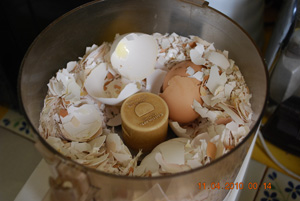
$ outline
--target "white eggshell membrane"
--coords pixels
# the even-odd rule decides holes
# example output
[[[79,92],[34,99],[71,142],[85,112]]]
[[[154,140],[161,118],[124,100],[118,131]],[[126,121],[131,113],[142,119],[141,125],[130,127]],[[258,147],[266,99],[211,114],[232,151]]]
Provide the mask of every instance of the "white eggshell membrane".
[[[158,46],[156,40],[151,35],[136,33],[130,33],[130,34],[119,36],[120,38],[115,40],[112,45],[111,52],[111,63],[114,69],[122,76],[130,80],[135,81],[143,80],[154,71],[154,68],[156,64],[156,59],[158,52]]]

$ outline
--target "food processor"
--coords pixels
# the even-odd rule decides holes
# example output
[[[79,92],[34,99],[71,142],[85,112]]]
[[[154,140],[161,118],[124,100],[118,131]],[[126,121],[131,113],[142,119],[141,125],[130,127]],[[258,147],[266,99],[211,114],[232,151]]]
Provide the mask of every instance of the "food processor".
[[[39,121],[40,114],[47,91],[47,84],[50,78],[69,61],[75,60],[85,52],[85,47],[95,44],[100,44],[104,41],[112,41],[117,33],[122,34],[132,32],[139,32],[151,34],[156,32],[163,33],[176,33],[183,36],[195,35],[215,44],[216,49],[225,49],[229,51],[231,59],[235,60],[241,71],[252,94],[251,102],[253,111],[253,121],[249,133],[244,140],[228,153],[206,165],[189,171],[164,176],[152,177],[131,177],[114,175],[83,166],[67,158],[52,147],[39,135],[36,146],[50,168],[52,175],[49,179],[51,200],[76,200],[80,201],[91,200],[101,201],[108,200],[208,200],[224,200],[230,189],[225,189],[225,184],[234,182],[244,160],[255,133],[258,129],[267,98],[268,84],[267,72],[264,62],[256,45],[244,30],[232,20],[216,10],[208,6],[207,2],[200,0],[154,0],[150,1],[140,0],[104,0],[90,2],[67,13],[48,26],[34,41],[24,57],[20,71],[19,88],[21,102],[25,113],[34,130],[38,133]],[[206,183],[206,188],[200,188],[199,183]]]

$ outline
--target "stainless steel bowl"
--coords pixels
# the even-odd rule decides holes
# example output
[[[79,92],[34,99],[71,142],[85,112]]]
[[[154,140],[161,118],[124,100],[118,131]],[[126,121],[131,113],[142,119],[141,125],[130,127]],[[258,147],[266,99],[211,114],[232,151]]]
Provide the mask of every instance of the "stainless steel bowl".
[[[199,0],[182,1],[178,0],[106,0],[92,2],[75,9],[56,20],[41,33],[32,44],[24,58],[20,72],[19,83],[20,98],[26,114],[34,129],[38,134],[39,116],[47,90],[47,84],[49,80],[59,69],[64,67],[68,61],[77,60],[79,56],[84,55],[85,47],[95,44],[100,44],[104,41],[112,41],[116,33],[139,32],[152,33],[156,32],[165,33],[175,32],[183,36],[197,35],[210,42],[214,42],[216,48],[228,50],[231,58],[235,61],[240,68],[253,95],[251,102],[254,112],[253,118],[254,122],[251,126],[251,131],[242,142],[229,153],[217,159],[208,165],[190,171],[162,177],[146,178],[138,178],[112,175],[82,166],[66,158],[47,144],[40,136],[36,146],[43,155],[53,173],[50,183],[53,198],[57,200],[107,200],[175,200],[191,199],[198,200],[204,198],[208,200],[223,200],[229,190],[223,189],[226,182],[233,182],[246,155],[254,133],[258,127],[266,103],[268,83],[266,67],[262,58],[257,48],[249,37],[236,23]],[[220,184],[220,189],[199,189],[198,182],[205,182],[209,188],[213,183]]]

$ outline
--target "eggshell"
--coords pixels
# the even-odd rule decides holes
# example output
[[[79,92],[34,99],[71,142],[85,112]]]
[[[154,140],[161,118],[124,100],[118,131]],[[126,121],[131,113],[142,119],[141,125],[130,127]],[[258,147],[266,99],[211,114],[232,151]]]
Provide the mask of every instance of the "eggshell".
[[[167,74],[164,79],[163,88],[164,91],[168,85],[170,79],[175,76],[178,75],[185,77],[192,76],[188,73],[191,71],[187,71],[187,68],[190,67],[196,72],[201,71],[202,67],[201,65],[197,65],[190,61],[185,61],[181,62],[172,67],[172,68]]]
[[[64,117],[61,117],[61,120],[62,124],[60,124],[60,125],[64,138],[77,142],[82,142],[87,141],[91,139],[95,136],[98,135],[98,131],[102,128],[102,122],[103,118],[101,114],[98,110],[95,105],[91,105],[85,104],[79,107],[70,106],[68,109],[68,115]]]
[[[210,121],[215,122],[216,118],[223,113],[220,111],[215,111],[209,110],[205,107],[202,107],[200,103],[198,101],[194,100],[193,103],[193,107],[196,112],[203,118],[208,118]]]
[[[204,50],[204,45],[202,44],[197,43],[197,46],[194,48],[190,50],[190,57],[192,62],[198,65],[203,65],[205,63],[205,59],[202,57],[205,49]]]
[[[186,171],[190,169],[189,167],[183,164],[184,165],[180,165],[175,163],[167,163],[164,159],[161,153],[156,153],[155,158],[155,159],[159,164],[161,167],[161,171],[163,172],[170,173],[174,173]]]
[[[184,145],[186,145],[181,142],[173,141],[172,146],[160,146],[160,150],[161,152],[165,162],[170,163],[181,165],[182,165],[185,163],[184,158],[184,152],[185,154]],[[174,154],[175,153],[177,154]]]
[[[229,117],[221,117],[219,118],[214,122],[219,125],[220,124],[226,125],[227,124],[231,122],[233,120]]]
[[[48,84],[49,92],[53,95],[60,96],[64,98],[65,100],[73,102],[76,102],[80,100],[80,94],[81,88],[76,81],[76,79],[74,75],[70,73],[69,73],[67,69],[62,69],[57,72],[56,77],[53,77]]]
[[[171,121],[170,119],[169,124],[169,125],[174,132],[178,137],[191,138],[192,133],[193,135],[194,130],[192,128],[188,128],[186,129],[181,127],[178,122],[174,121]]]
[[[140,165],[139,167],[138,165],[137,171],[145,171],[145,172],[150,170],[153,173],[157,172],[161,164],[160,162],[163,162],[165,166],[172,165],[183,165],[184,163],[184,147],[188,141],[190,139],[184,138],[175,138],[170,140],[169,140],[162,143],[155,147],[150,154],[147,155],[142,161]],[[165,159],[159,158],[162,160],[157,160],[157,154],[159,154]],[[166,164],[166,163],[170,163],[171,164]]]
[[[152,73],[156,64],[156,60],[158,52],[158,45],[156,41],[153,36],[147,34],[135,33],[131,33],[129,34],[123,35],[116,39],[112,45],[111,52],[111,63],[114,69],[122,76],[132,81],[138,81],[142,80]]]
[[[214,52],[212,51],[207,54],[207,59],[214,64],[220,66],[221,68],[226,70],[229,66],[230,68],[230,64],[228,60],[225,55],[222,54],[218,52]]]
[[[207,142],[207,156],[211,157],[209,158],[215,159],[216,154],[217,150],[217,148],[215,144],[211,142]]]
[[[146,90],[155,94],[159,94],[160,90],[161,92],[161,87],[164,81],[164,77],[166,76],[167,72],[163,70],[159,69],[156,69],[154,72],[147,77]]]
[[[87,77],[84,84],[85,88],[89,95],[90,95],[96,98],[102,97],[106,97],[103,87],[105,81],[104,80],[107,75],[108,71],[106,70],[106,66],[107,67],[105,63],[101,63],[101,64],[94,68]]]
[[[224,104],[218,104],[218,106],[224,110],[235,122],[241,125],[245,124],[244,123],[244,122],[234,111]]]
[[[220,76],[219,73],[219,68],[216,66],[212,66],[210,71],[210,75],[206,85],[211,92],[215,95],[216,95],[216,91],[219,86],[224,86],[227,81],[226,73],[224,71]]]
[[[132,95],[141,90],[141,88],[135,83],[130,83],[126,85],[117,98],[105,98],[107,97],[101,98],[95,98],[98,100],[102,103],[109,105],[120,105],[124,99],[125,100],[128,97]]]
[[[97,152],[101,147],[104,143],[106,139],[106,136],[104,135],[99,137],[98,137],[90,141],[89,144],[92,146],[93,150],[93,151]]]
[[[111,91],[105,91],[104,88],[105,83],[105,79],[109,73],[107,69],[107,64],[105,63],[101,63],[93,69],[87,77],[84,84],[85,88],[89,95],[98,100],[102,103],[110,105],[117,105],[119,104],[128,97],[133,94],[139,91],[140,91],[140,89],[137,85],[137,83],[127,83],[129,84],[124,83],[125,86],[120,86],[121,90],[117,97],[111,97],[107,95],[112,95],[118,94],[112,90],[117,90],[115,89],[111,89],[111,87],[108,89]],[[114,81],[119,83],[119,81],[113,80],[112,85]],[[122,81],[120,81],[120,85],[121,83],[122,85]]]
[[[181,123],[188,123],[196,119],[200,115],[194,111],[192,107],[194,99],[200,102],[200,82],[196,79],[191,78],[187,77],[183,77],[176,75],[169,80],[169,85],[163,92],[160,96],[165,100],[168,106],[169,110],[169,118],[174,121]]]

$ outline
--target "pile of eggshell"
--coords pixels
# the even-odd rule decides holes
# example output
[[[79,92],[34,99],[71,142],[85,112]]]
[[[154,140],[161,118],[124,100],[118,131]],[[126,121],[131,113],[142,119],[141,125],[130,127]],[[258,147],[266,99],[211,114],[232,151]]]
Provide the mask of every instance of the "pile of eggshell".
[[[117,35],[113,43],[104,42],[101,46],[94,45],[86,49],[86,54],[77,61],[69,62],[66,67],[58,71],[48,84],[48,93],[44,101],[44,106],[40,116],[40,133],[54,148],[67,157],[79,163],[98,170],[120,175],[141,176],[156,176],[186,171],[202,166],[221,156],[229,151],[242,141],[249,131],[252,113],[250,101],[251,95],[242,75],[232,59],[229,59],[227,51],[216,50],[214,45],[196,36],[183,37],[173,33],[164,35],[157,33],[151,35],[139,33],[131,33],[123,35]],[[121,125],[120,106],[127,97],[142,91],[158,94],[165,100],[169,108],[169,124],[171,128],[178,137],[164,142],[160,144],[138,164],[142,150],[134,157],[113,128]]]

